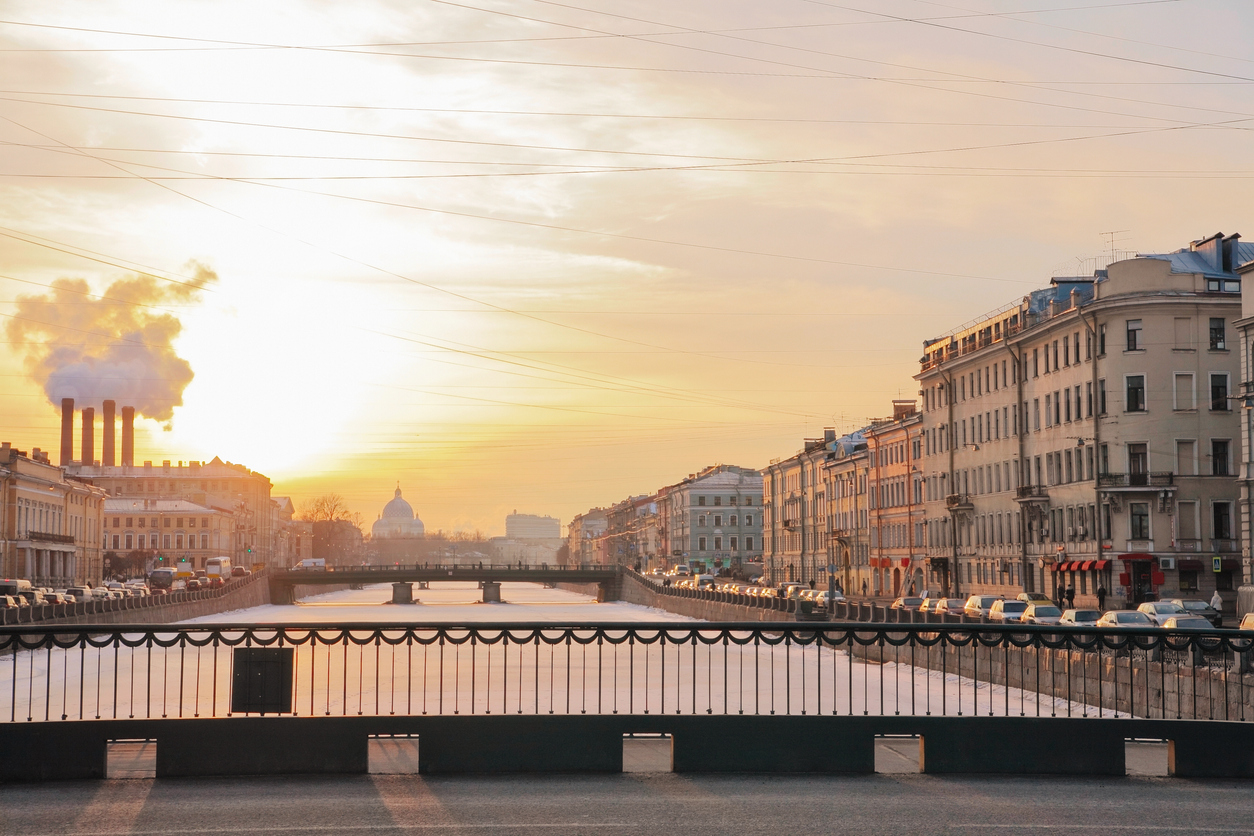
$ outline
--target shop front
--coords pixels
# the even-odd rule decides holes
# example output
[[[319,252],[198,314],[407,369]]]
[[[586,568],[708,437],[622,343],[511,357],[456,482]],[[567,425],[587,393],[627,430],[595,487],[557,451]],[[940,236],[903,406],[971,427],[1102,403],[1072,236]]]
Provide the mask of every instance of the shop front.
[[[1118,585],[1115,590],[1114,598],[1126,600],[1129,607],[1135,607],[1144,602],[1158,600],[1158,590],[1165,582],[1165,578],[1159,567],[1157,559],[1152,554],[1134,553],[1121,555],[1117,558],[1122,564]]]

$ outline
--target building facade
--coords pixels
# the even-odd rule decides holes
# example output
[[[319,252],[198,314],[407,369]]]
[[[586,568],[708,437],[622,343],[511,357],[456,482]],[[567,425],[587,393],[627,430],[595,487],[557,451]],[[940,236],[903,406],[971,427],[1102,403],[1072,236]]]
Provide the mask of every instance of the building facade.
[[[924,574],[922,471],[922,455],[921,418],[915,401],[895,400],[893,419],[874,423],[864,431],[866,447],[868,531],[867,536],[871,584],[876,594],[891,596],[919,594],[927,587]]]
[[[1091,278],[1063,279],[942,338],[927,341],[919,379],[923,401],[924,535],[932,583],[952,594],[1074,590],[1078,603],[1093,604],[1100,587],[1115,607],[1170,596],[1234,598],[1240,572],[1235,464],[1239,423],[1233,401],[1240,372],[1234,322],[1240,318],[1240,280],[1235,268],[1254,259],[1254,248],[1218,234],[1170,254],[1141,255],[1110,264]]]
[[[167,460],[155,467],[151,461],[138,466],[116,466],[72,464],[65,469],[69,474],[106,490],[111,497],[144,500],[183,500],[202,507],[229,509],[237,520],[237,531],[234,541],[235,552],[229,555],[237,565],[270,564],[278,560],[281,554],[279,546],[280,529],[278,508],[271,500],[272,485],[268,478],[241,465],[228,463],[216,458],[210,462],[192,461],[173,465]]]
[[[716,465],[707,468],[659,492],[660,500],[667,507],[659,515],[667,520],[661,534],[660,550],[669,566],[681,563],[699,564],[710,572],[759,560],[763,555],[763,475],[757,470],[731,465]]]
[[[104,569],[101,542],[106,491],[67,475],[64,468],[54,466],[45,452],[35,448],[28,454],[5,442],[0,445],[0,576],[30,580],[38,586],[62,587],[102,579]]]
[[[872,568],[870,554],[868,485],[870,480],[866,431],[862,429],[838,438],[829,447],[829,452],[823,467],[827,504],[826,521],[828,533],[828,564],[836,568],[838,586],[848,594],[871,594],[882,579],[877,567]]]
[[[823,439],[805,439],[801,450],[789,458],[774,460],[763,470],[763,523],[764,527],[763,568],[765,577],[773,583],[793,581],[818,583],[824,577],[828,561],[826,487],[823,477],[823,467],[836,437],[835,430],[827,429]]]
[[[234,510],[203,506],[184,500],[111,498],[104,500],[103,546],[110,562],[108,575],[123,572],[123,566],[132,571],[149,571],[156,566],[172,567],[188,571],[206,569],[205,562],[210,557],[231,557],[234,563],[239,552],[235,542],[239,528]]]

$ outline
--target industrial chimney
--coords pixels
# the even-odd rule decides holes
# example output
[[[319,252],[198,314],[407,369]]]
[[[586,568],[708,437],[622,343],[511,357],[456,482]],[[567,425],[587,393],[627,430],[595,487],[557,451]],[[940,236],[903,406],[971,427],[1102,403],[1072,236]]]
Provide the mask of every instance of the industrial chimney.
[[[64,467],[70,465],[73,459],[73,428],[74,398],[63,398],[61,405],[62,412],[61,433],[60,465]]]
[[[105,467],[113,467],[115,463],[115,401],[106,399],[103,403],[103,428],[101,465]]]
[[[128,467],[133,466],[134,452],[134,420],[135,408],[130,406],[123,406],[122,411],[122,433],[121,466]]]
[[[94,463],[94,408],[86,407],[81,412],[82,426],[80,458],[82,465],[91,467]]]

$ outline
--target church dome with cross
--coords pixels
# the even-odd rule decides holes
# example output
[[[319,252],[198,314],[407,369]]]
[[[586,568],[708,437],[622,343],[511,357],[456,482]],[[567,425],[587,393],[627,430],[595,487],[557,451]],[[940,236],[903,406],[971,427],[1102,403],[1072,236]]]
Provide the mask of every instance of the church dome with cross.
[[[412,507],[402,496],[402,492],[398,484],[395,490],[394,498],[385,505],[380,516],[372,526],[372,538],[379,539],[421,538],[425,536],[424,525],[414,512]]]

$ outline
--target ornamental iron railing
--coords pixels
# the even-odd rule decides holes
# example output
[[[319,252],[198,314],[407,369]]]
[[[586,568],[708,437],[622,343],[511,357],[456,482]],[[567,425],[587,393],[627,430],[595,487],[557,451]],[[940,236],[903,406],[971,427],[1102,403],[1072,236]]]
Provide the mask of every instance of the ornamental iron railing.
[[[0,629],[0,723],[112,719],[216,717],[276,712],[293,716],[545,715],[903,715],[1219,719],[1252,720],[1254,634],[1225,630],[1168,631],[1146,628],[1111,631],[1026,625],[810,623],[669,623],[568,626],[520,623],[484,625],[215,625]]]

